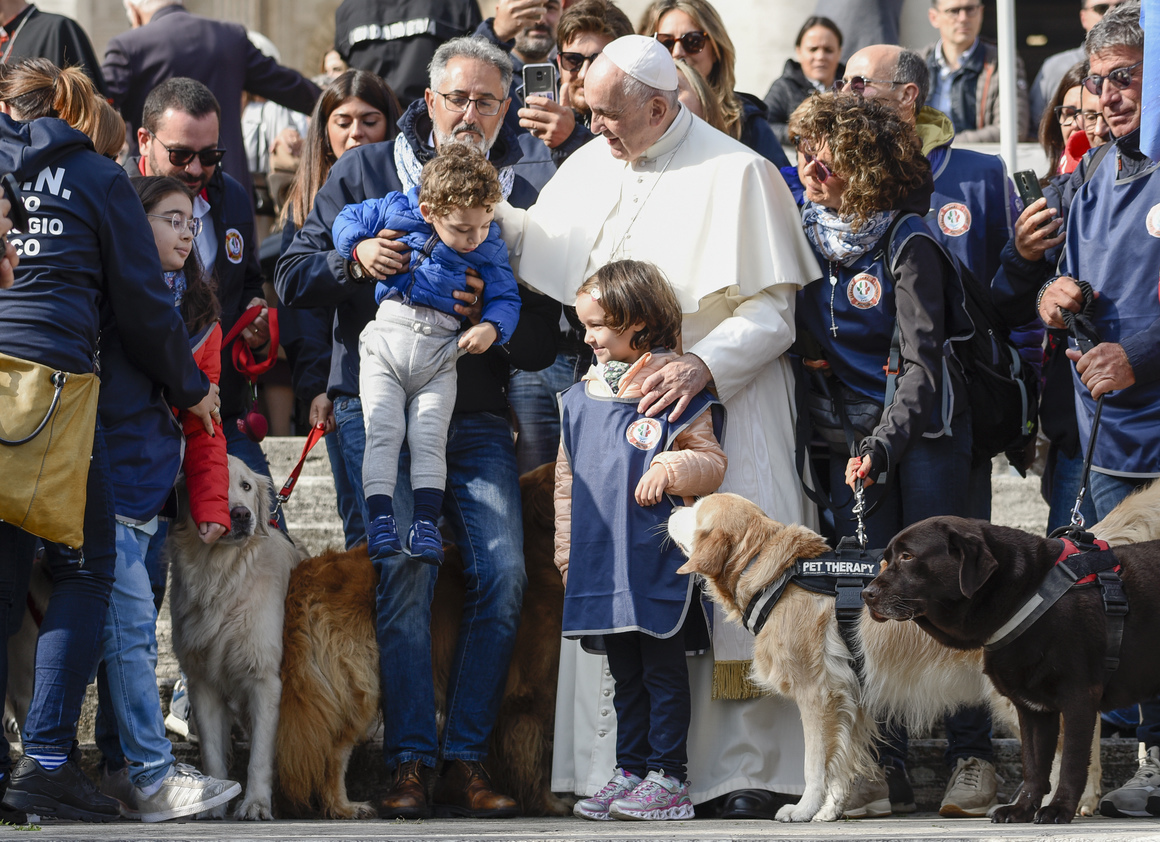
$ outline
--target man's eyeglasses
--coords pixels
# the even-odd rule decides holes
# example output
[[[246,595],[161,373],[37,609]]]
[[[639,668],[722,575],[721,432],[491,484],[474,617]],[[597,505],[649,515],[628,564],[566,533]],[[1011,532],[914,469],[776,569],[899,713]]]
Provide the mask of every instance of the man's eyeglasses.
[[[1060,105],[1054,107],[1054,113],[1057,120],[1061,127],[1067,127],[1072,125],[1078,117],[1080,119],[1085,119],[1085,114],[1075,107],[1071,106]]]
[[[678,37],[668,34],[654,33],[654,38],[667,50],[671,53],[679,40],[685,53],[693,55],[701,53],[709,42],[709,35],[705,32],[690,31]]]
[[[860,76],[853,76],[849,80],[839,79],[835,80],[832,87],[834,92],[842,92],[848,86],[850,90],[859,95],[863,95],[866,87],[871,86],[875,87],[886,86],[894,87],[896,85],[904,83],[896,80],[880,80],[868,78]]]
[[[481,116],[494,116],[498,114],[503,102],[490,97],[478,99],[459,94],[448,94],[441,92],[435,92],[443,97],[448,110],[458,113],[466,112],[473,103]]]
[[[176,212],[171,215],[153,214],[146,214],[149,218],[161,219],[169,221],[173,229],[176,233],[181,234],[188,230],[192,237],[196,238],[199,235],[202,228],[202,221],[200,218],[192,217],[187,218],[181,213]]]
[[[1105,3],[1097,3],[1086,7],[1086,9],[1092,11],[1101,16],[1105,14],[1111,6],[1113,4]]]
[[[949,18],[956,18],[960,16],[973,17],[980,12],[982,8],[982,4],[953,7],[939,10],[941,14]]]
[[[1127,89],[1132,83],[1132,70],[1142,65],[1143,59],[1132,65],[1116,69],[1103,76],[1096,74],[1091,74],[1084,79],[1082,84],[1087,91],[1099,97],[1102,93],[1104,80],[1110,81],[1119,89]]]
[[[601,50],[590,55],[586,55],[575,52],[561,52],[557,53],[557,60],[561,70],[569,72],[578,72],[586,62],[590,64],[601,54]]]
[[[1083,111],[1080,116],[1085,121],[1085,126],[1090,123],[1090,124],[1094,125],[1097,120],[1103,120],[1103,115],[1101,111]]]
[[[167,151],[170,163],[176,167],[183,168],[189,165],[196,156],[200,160],[201,166],[206,168],[218,166],[227,150],[220,148],[210,148],[199,150],[194,150],[179,148],[171,148],[161,141],[154,133],[150,132],[154,140]]]

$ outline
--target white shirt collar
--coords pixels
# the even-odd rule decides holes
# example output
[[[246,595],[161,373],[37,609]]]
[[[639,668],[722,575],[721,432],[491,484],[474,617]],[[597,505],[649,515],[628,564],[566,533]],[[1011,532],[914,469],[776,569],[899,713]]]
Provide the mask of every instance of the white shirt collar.
[[[657,159],[675,151],[685,136],[691,124],[693,115],[683,104],[678,104],[679,109],[676,117],[660,138],[656,141],[637,159],[633,163],[633,167],[650,168],[655,165]]]
[[[940,71],[940,75],[944,77],[957,71],[949,67],[944,54],[943,45],[943,41],[941,37],[935,47],[935,58]],[[977,37],[972,45],[965,51],[961,55],[959,61],[959,70],[967,62],[981,43],[981,38]]]

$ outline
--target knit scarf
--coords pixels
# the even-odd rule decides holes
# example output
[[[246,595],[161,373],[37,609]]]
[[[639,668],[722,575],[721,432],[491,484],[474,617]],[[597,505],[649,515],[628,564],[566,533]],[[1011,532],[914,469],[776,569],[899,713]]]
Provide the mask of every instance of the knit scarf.
[[[168,288],[174,294],[174,304],[177,308],[182,304],[187,287],[185,276],[183,270],[175,271],[163,271],[163,277]]]
[[[599,366],[601,374],[604,380],[611,389],[614,395],[619,393],[620,382],[627,371],[632,367],[633,363],[623,362],[611,360]]]
[[[403,185],[403,193],[419,185],[421,172],[423,165],[418,159],[413,149],[405,136],[401,134],[394,139],[394,157],[397,173]],[[514,185],[514,169],[510,166],[497,169],[502,195],[506,201]]]
[[[844,217],[832,210],[816,203],[807,202],[802,212],[804,230],[811,243],[826,259],[848,266],[873,248],[889,228],[900,211],[894,210],[884,211],[873,214],[861,227],[855,230],[852,217]]]

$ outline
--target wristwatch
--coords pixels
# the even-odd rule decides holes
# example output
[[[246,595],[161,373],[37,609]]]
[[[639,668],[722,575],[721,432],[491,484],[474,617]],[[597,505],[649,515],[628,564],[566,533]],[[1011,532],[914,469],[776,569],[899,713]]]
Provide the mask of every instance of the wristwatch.
[[[367,276],[365,270],[358,261],[348,260],[346,267],[348,276],[355,281],[363,281],[367,280]]]

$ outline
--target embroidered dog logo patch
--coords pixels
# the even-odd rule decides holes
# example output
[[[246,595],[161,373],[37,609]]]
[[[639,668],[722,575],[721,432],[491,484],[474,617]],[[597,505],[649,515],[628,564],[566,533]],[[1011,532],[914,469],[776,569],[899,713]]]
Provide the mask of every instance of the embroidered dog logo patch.
[[[1146,217],[1146,227],[1149,234],[1153,237],[1160,238],[1160,204],[1156,204],[1150,209]]]
[[[849,283],[847,292],[850,303],[858,309],[869,309],[877,305],[881,298],[881,284],[876,276],[866,273],[859,273],[853,277]]]
[[[227,230],[225,238],[225,252],[228,260],[234,264],[238,264],[242,261],[243,249],[243,237],[237,229],[232,228]]]
[[[626,432],[626,438],[631,445],[643,451],[651,450],[659,443],[662,431],[661,423],[657,420],[652,418],[642,418],[634,421],[630,424]]]
[[[944,205],[938,212],[938,222],[940,229],[945,235],[955,237],[962,236],[970,230],[971,224],[971,215],[969,210],[964,204],[955,202]]]

